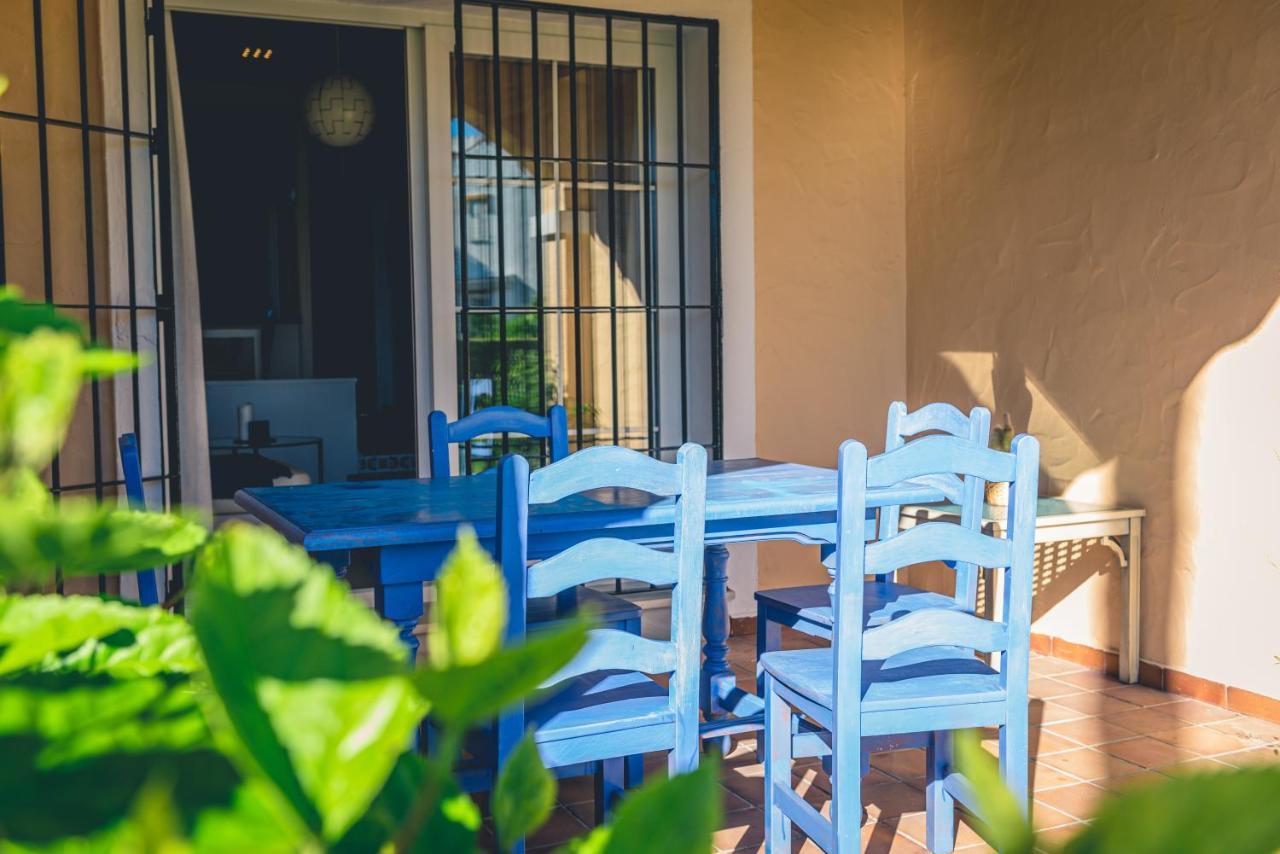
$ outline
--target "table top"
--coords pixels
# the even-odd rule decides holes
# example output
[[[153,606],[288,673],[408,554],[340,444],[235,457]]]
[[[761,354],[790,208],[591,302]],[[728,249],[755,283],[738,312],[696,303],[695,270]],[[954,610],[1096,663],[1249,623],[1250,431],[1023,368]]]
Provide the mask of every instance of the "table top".
[[[481,537],[492,536],[496,509],[496,477],[481,476],[331,483],[300,486],[251,488],[238,491],[235,499],[242,508],[310,551],[337,550],[452,541],[459,523],[470,523]],[[832,469],[754,458],[710,462],[708,467],[707,522],[741,519],[744,529],[768,520],[828,517],[833,521],[836,507],[836,471]],[[530,507],[530,534],[543,534],[672,524],[674,500],[631,489],[603,489],[572,496],[555,503]],[[868,506],[925,503],[942,499],[933,487],[908,483],[868,492]]]
[[[1040,497],[1037,502],[1037,527],[1049,527],[1059,525],[1146,517],[1145,509],[1137,506],[1092,504],[1059,497]],[[902,506],[902,515],[929,519],[959,515],[961,507],[951,502]],[[987,521],[1004,522],[1007,517],[1007,507],[984,504],[983,519]]]

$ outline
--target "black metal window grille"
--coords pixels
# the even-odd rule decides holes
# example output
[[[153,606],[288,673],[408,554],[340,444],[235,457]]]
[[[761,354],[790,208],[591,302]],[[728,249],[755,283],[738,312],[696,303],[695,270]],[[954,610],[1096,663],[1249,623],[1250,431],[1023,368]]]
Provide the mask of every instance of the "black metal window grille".
[[[153,509],[172,506],[179,500],[172,293],[164,286],[173,267],[170,238],[163,0],[119,0],[97,3],[80,0],[32,0],[6,8],[7,39],[4,69],[12,78],[10,89],[0,100],[0,280],[20,284],[28,296],[42,298],[81,320],[93,342],[143,354],[150,366],[131,376],[92,382],[81,400],[64,449],[45,475],[54,496],[89,494],[105,500],[122,492],[116,436],[135,431],[143,448],[144,482]]]
[[[556,402],[568,409],[571,447],[616,443],[670,459],[684,441],[697,441],[722,456],[721,296],[719,214],[718,33],[716,21],[519,2],[455,3],[451,86],[455,223],[455,282],[460,413],[502,403],[541,413]],[[486,469],[501,453],[516,451],[542,462],[543,444],[506,436],[467,443],[465,470]]]

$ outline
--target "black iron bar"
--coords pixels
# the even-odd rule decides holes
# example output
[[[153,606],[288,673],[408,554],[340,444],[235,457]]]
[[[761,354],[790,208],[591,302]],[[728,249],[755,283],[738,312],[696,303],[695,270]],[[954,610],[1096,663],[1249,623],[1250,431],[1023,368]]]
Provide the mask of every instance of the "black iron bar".
[[[537,377],[539,414],[545,414],[547,410],[545,370],[545,299],[544,288],[542,216],[542,192],[541,179],[543,156],[541,145],[541,69],[539,57],[538,28],[538,11],[535,6],[529,9],[530,19],[532,91],[532,109],[534,205],[536,282],[536,315]],[[545,455],[549,461],[550,447],[545,445]]]
[[[644,228],[643,259],[646,304],[648,308],[646,323],[650,346],[647,354],[649,389],[649,443],[651,455],[658,456],[661,404],[659,315],[657,309],[659,303],[658,282],[653,272],[655,235],[652,200],[656,170],[653,164],[653,103],[654,99],[652,75],[649,68],[649,39],[648,20],[641,20],[641,79],[642,83],[641,126],[643,151],[642,196]]]
[[[491,10],[491,46],[492,64],[491,69],[493,132],[493,144],[497,158],[494,162],[494,176],[496,192],[498,288],[498,302],[500,313],[498,319],[499,358],[499,402],[504,405],[508,404],[508,366],[507,353],[505,248],[503,174],[504,163],[503,150],[501,88],[501,64],[499,38],[499,6],[495,4]],[[509,434],[503,433],[501,437],[501,450],[504,455],[509,451]]]
[[[575,388],[576,431],[578,448],[583,447],[584,431],[583,370],[581,328],[581,282],[580,259],[581,255],[579,223],[578,172],[578,98],[576,50],[576,18],[573,11],[568,11],[568,49],[569,71],[571,173],[571,225],[573,232],[573,256],[572,261],[574,300],[573,312],[574,320]]]
[[[708,112],[709,156],[712,166],[709,176],[710,292],[712,331],[710,344],[712,371],[712,456],[716,459],[724,457],[723,417],[723,301],[722,286],[720,176],[718,24],[713,22],[708,28]]]
[[[681,403],[681,443],[688,441],[688,388],[687,329],[685,187],[684,162],[684,85],[683,62],[683,25],[677,22],[675,31],[676,93],[677,213],[678,265],[680,333]]]
[[[619,397],[618,388],[620,381],[618,368],[617,337],[616,229],[615,224],[617,213],[615,186],[615,111],[613,49],[613,17],[605,16],[605,27],[606,72],[605,76],[606,96],[606,140],[608,165],[606,202],[608,221],[610,306],[610,333],[612,432],[614,445],[619,445]]]

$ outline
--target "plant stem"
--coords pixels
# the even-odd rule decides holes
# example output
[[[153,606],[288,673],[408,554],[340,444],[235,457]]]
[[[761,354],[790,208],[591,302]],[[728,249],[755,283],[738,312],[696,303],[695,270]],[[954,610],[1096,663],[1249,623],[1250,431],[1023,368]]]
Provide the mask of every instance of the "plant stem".
[[[414,842],[433,813],[440,798],[445,777],[451,773],[460,752],[460,734],[447,725],[442,731],[436,756],[430,760],[426,776],[414,799],[406,816],[396,834],[393,845],[397,854],[405,854],[411,850]],[[438,765],[439,769],[431,769],[430,764]]]

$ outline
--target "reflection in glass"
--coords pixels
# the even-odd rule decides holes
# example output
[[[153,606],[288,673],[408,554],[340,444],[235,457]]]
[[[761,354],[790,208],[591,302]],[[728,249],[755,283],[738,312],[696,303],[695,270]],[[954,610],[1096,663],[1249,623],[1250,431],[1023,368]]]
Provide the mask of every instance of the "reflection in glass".
[[[712,444],[718,435],[698,407],[710,408],[711,299],[713,182],[708,167],[676,166],[683,147],[687,164],[707,162],[708,30],[698,25],[682,25],[683,75],[676,72],[677,37],[674,25],[576,15],[573,63],[567,62],[567,18],[538,15],[538,61],[534,63],[528,15],[500,18],[499,59],[469,39],[461,65],[461,109],[457,85],[451,86],[456,294],[460,315],[460,404],[464,413],[500,402],[537,412],[556,402],[568,409],[572,446],[616,443],[647,450],[691,440]],[[678,109],[683,105],[687,143],[678,140]],[[678,307],[702,308],[696,321]]]

